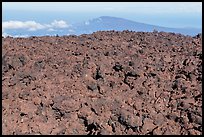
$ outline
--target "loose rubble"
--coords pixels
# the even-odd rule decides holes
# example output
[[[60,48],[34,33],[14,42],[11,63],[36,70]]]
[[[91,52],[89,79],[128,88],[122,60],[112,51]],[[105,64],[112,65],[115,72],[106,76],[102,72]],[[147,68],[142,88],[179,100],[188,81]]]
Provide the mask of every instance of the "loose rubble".
[[[114,135],[178,135],[202,135],[202,129],[202,34],[192,37],[178,34],[162,32],[104,31],[100,31],[92,34],[85,34],[78,36],[74,35],[57,37],[51,36],[20,38],[7,37],[2,39],[2,134],[26,135],[30,134],[35,135],[48,134],[59,135],[63,134]]]

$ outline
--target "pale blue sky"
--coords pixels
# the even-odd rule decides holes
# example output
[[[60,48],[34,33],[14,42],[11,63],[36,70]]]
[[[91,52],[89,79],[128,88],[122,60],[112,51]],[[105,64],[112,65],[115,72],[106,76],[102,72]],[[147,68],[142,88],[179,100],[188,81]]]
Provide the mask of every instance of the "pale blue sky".
[[[162,13],[160,12],[169,13],[202,13],[202,2],[39,2],[3,2],[3,9],[8,10],[14,9],[17,10],[24,10],[45,11],[73,11],[77,12],[86,11],[93,11],[97,12],[106,11],[115,11],[113,12],[120,11],[129,12],[156,13]]]
[[[125,12],[129,12],[154,13],[196,13],[201,14],[202,12],[202,3],[200,2],[39,2],[3,2],[2,7],[3,5],[3,10],[16,10],[43,11],[72,11],[70,12],[93,11],[98,12],[102,11],[121,12],[121,11]]]
[[[68,23],[85,21],[90,19],[95,18],[102,16],[112,16],[124,18],[135,21],[154,25],[158,25],[166,27],[189,27],[202,28],[202,2],[2,2],[3,14],[3,21],[16,20],[22,21],[31,20],[38,22],[50,22],[54,20],[54,19],[63,20],[67,21]]]

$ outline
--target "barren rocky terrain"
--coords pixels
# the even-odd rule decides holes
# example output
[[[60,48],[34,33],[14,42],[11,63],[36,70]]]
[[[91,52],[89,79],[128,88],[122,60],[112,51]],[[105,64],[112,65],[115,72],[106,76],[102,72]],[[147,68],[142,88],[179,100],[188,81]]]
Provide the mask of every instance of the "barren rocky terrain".
[[[35,135],[40,134],[52,134],[56,135],[61,134],[80,134],[84,135],[88,134],[117,135],[181,135],[202,135],[202,129],[202,34],[192,37],[179,34],[160,32],[104,31],[100,31],[88,35],[84,34],[79,36],[74,35],[57,37],[51,36],[20,38],[14,38],[10,37],[2,38],[3,43],[2,46],[2,134],[12,134],[16,135],[29,134]]]

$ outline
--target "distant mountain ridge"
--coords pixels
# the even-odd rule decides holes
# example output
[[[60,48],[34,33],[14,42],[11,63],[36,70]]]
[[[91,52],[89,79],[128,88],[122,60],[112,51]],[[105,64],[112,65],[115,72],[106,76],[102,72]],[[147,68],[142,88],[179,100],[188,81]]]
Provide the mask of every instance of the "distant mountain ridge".
[[[74,29],[77,34],[90,33],[101,30],[115,30],[120,31],[124,30],[141,31],[145,31],[149,32],[154,30],[161,31],[169,32],[180,33],[186,35],[192,35],[190,36],[196,35],[202,31],[201,29],[193,28],[174,28],[164,27],[148,24],[137,22],[130,20],[116,17],[104,16],[100,16],[102,17],[92,19],[75,25]]]
[[[107,16],[100,16],[102,17],[95,18],[85,21],[77,23],[70,24],[70,27],[66,28],[59,28],[52,31],[49,31],[45,29],[35,30],[37,31],[30,31],[26,29],[9,29],[5,32],[8,34],[15,37],[15,36],[19,37],[30,36],[42,36],[46,35],[50,36],[57,35],[61,36],[64,35],[74,35],[89,34],[98,31],[106,31],[110,30],[121,31],[125,30],[136,31],[151,32],[154,30],[167,32],[180,33],[180,34],[194,36],[202,32],[202,29],[192,28],[175,28],[165,27],[148,24],[138,22],[122,18]]]

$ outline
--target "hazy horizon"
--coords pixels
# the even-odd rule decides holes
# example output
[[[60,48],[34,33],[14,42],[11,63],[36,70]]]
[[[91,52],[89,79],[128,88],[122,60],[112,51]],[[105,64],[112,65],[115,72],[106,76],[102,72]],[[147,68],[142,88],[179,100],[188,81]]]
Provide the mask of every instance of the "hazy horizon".
[[[95,18],[102,16],[109,16],[122,18],[138,22],[154,25],[173,28],[202,28],[202,2],[65,2],[30,2],[2,2],[2,33],[7,33],[8,30],[12,30],[25,28],[29,29],[28,26],[35,26],[35,29],[43,29],[42,24],[46,24],[50,30],[56,28],[65,28],[75,23],[82,22]],[[28,25],[24,28],[23,25]],[[63,27],[59,26],[62,25]],[[34,29],[31,30],[34,31]]]

